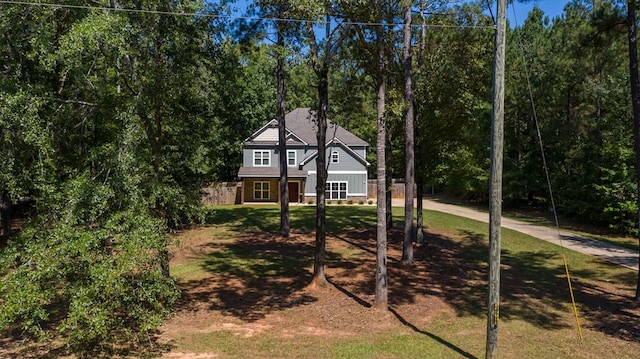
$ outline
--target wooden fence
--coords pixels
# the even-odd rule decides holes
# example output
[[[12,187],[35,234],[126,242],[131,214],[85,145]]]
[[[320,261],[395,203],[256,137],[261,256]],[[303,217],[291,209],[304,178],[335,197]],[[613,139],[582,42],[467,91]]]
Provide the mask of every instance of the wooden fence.
[[[392,198],[404,198],[405,188],[405,184],[406,183],[394,180],[392,182]],[[375,198],[377,193],[377,179],[368,179],[368,197]],[[414,186],[414,197],[416,192],[416,188]]]
[[[214,182],[216,183],[211,183],[201,189],[203,190],[202,203],[205,205],[240,204],[241,202],[241,187],[242,182]]]

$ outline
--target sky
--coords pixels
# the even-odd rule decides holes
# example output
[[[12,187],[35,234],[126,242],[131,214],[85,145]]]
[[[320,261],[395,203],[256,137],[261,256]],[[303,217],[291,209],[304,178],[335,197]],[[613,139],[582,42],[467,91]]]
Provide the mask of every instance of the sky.
[[[514,4],[507,6],[507,16],[511,26],[522,26],[527,17],[527,15],[533,8],[535,6],[539,7],[549,19],[559,16],[563,13],[564,6],[570,1],[566,0],[529,0],[525,3],[521,3],[522,0],[515,0]],[[515,11],[515,18],[514,15],[514,9]],[[495,5],[494,7],[494,13],[495,11]]]
[[[507,16],[512,26],[515,26],[516,22],[520,25],[526,20],[528,14],[535,5],[542,9],[545,15],[552,19],[562,14],[564,7],[570,0],[514,0],[514,4],[507,6]],[[239,9],[243,9],[246,8],[247,4],[253,2],[249,0],[237,0],[233,6]],[[494,2],[494,14],[495,12],[495,4]],[[515,18],[514,15],[514,9],[515,11]]]

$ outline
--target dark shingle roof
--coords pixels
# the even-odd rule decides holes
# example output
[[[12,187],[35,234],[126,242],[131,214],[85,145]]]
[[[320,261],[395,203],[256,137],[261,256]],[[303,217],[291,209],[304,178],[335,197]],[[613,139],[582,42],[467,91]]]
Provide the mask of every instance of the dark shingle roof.
[[[302,140],[311,146],[317,146],[316,134],[317,128],[315,121],[315,113],[309,108],[298,108],[285,115],[285,120],[286,128]],[[342,127],[339,126],[328,120],[327,135],[326,133],[327,142],[331,141],[334,137],[338,139],[348,146],[369,146],[368,143]],[[256,143],[251,140],[256,134],[255,132],[244,144]]]
[[[238,172],[238,177],[241,178],[251,177],[272,178],[280,178],[280,171],[279,167],[241,167]],[[307,178],[307,171],[296,169],[298,168],[288,168],[287,170],[289,178],[298,177]]]
[[[309,108],[298,108],[286,114],[285,119],[286,127],[310,145],[317,145],[316,134],[317,127],[315,123],[315,113]],[[368,143],[342,127],[339,126],[328,120],[327,135],[327,141],[331,140],[334,136],[339,139],[348,146],[368,146]]]

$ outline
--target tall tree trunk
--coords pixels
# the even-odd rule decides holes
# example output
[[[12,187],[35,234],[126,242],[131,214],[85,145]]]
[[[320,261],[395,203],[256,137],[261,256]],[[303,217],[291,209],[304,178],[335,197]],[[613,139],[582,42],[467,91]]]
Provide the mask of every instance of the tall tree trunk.
[[[1,200],[0,205],[0,217],[2,217],[2,228],[0,231],[0,235],[8,235],[11,233],[12,209],[12,204],[11,199],[7,191],[3,191]]]
[[[423,218],[423,211],[424,183],[423,176],[419,174],[417,176],[417,195],[416,193],[417,201],[417,219],[416,238],[416,242],[422,244],[426,241],[424,233]]]
[[[316,235],[314,269],[312,286],[323,286],[327,284],[324,272],[325,249],[326,243],[326,205],[325,190],[327,178],[326,157],[326,142],[327,120],[328,94],[328,71],[327,67],[323,66],[319,76],[318,93],[319,97],[318,110],[316,115],[318,128],[317,132],[318,152],[316,167],[317,177],[316,194],[317,198],[316,225]]]
[[[284,237],[289,237],[290,232],[289,209],[288,176],[288,161],[285,129],[286,131],[285,116],[285,85],[284,62],[284,53],[278,53],[276,73],[277,81],[277,115],[279,134],[279,157],[280,177],[279,181],[280,193],[280,235]],[[284,49],[284,34],[281,28],[283,25],[279,22],[276,26],[278,29],[278,50],[281,51]]]
[[[405,154],[406,158],[405,185],[405,218],[404,229],[403,252],[401,261],[404,265],[413,262],[413,242],[414,238],[413,215],[414,189],[414,118],[413,95],[412,60],[412,51],[411,47],[412,37],[412,1],[405,0],[404,23],[404,48],[403,52],[404,62],[404,91],[406,112],[405,113]]]
[[[393,173],[385,167],[385,198],[384,196],[386,211],[386,228],[390,230],[393,226],[392,208],[393,186]],[[391,131],[388,131],[386,123],[386,115],[385,118],[385,146],[384,144],[385,152],[385,161],[384,165],[387,166],[386,161],[391,159],[392,139],[393,135]]]
[[[385,75],[386,69],[383,33],[383,28],[379,25],[376,29],[377,41],[377,76],[376,80],[377,86],[377,144],[376,148],[377,158],[377,225],[376,258],[375,291],[374,307],[378,309],[388,310],[388,299],[387,256],[387,216],[386,195],[387,191],[386,178],[386,142],[387,138],[386,133],[385,108]]]
[[[640,228],[640,80],[638,72],[637,37],[636,32],[637,28],[636,21],[636,0],[628,0],[627,5],[627,12],[629,51],[630,81],[634,123],[635,155],[636,165],[635,167],[638,186],[637,187],[638,192],[637,199],[638,222]],[[640,303],[640,270],[639,270],[636,290],[635,295],[635,301]]]
[[[424,176],[425,169],[417,167],[417,174],[414,167],[414,173],[416,177],[417,185],[417,205],[416,242],[422,244],[426,242],[423,219]],[[419,51],[419,57],[417,69],[415,70],[417,79],[423,74],[424,68],[420,65],[423,61],[425,57],[426,47],[426,20],[425,9],[426,7],[425,0],[421,0],[419,3],[421,22],[422,22]],[[414,157],[414,163],[422,163],[421,158],[424,152],[423,144],[420,140],[420,136],[418,136],[415,141],[414,146],[415,150]],[[414,116],[415,120],[414,125],[414,134],[415,136],[416,127],[419,123],[418,116],[420,109],[414,100],[413,105]],[[423,101],[426,96],[422,94]]]
[[[393,144],[393,132],[388,128],[386,114],[384,114],[385,120],[386,143],[385,144],[385,161],[384,163],[386,167],[385,171],[386,177],[386,228],[389,229],[393,228],[392,202],[393,194],[393,177],[394,173],[390,170],[387,161],[391,161]],[[394,44],[396,40],[394,31],[387,31],[384,26],[380,37],[382,40],[378,47],[379,52],[378,57],[385,59],[383,65],[383,78],[385,82],[385,87],[394,88],[396,80],[394,71],[387,72],[387,59],[392,59],[391,51],[386,48],[386,43]],[[393,9],[395,1],[383,1],[380,7],[384,12],[385,20],[387,24],[393,24],[395,20],[395,13]],[[386,98],[383,98],[383,102],[386,102]]]
[[[318,149],[318,153],[316,161],[316,171],[317,175],[316,194],[317,199],[316,214],[316,234],[314,264],[313,276],[311,287],[322,287],[328,284],[325,276],[324,269],[326,238],[326,214],[325,191],[327,178],[326,155],[326,142],[327,122],[328,100],[328,87],[329,83],[328,74],[330,60],[332,55],[329,44],[331,20],[329,8],[326,8],[325,45],[323,60],[320,59],[318,46],[316,40],[312,23],[306,23],[309,38],[310,52],[312,59],[313,68],[318,80],[318,107],[316,115],[317,127],[316,137]]]

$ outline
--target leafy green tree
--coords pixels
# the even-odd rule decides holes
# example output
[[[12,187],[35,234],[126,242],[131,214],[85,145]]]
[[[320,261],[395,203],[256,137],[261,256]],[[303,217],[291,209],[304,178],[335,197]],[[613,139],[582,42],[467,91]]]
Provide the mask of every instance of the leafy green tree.
[[[565,16],[550,23],[539,10],[534,10],[521,28],[514,29],[511,34],[509,56],[514,59],[509,70],[511,80],[507,85],[507,133],[511,133],[515,141],[508,141],[505,162],[505,197],[508,202],[520,205],[539,202],[548,203],[548,198],[537,131],[541,133],[559,214],[611,226],[623,231],[632,228],[634,200],[632,175],[630,170],[633,160],[629,150],[632,139],[630,129],[625,119],[628,115],[628,95],[625,89],[626,76],[621,10],[611,2],[594,3],[575,1],[567,6]],[[531,97],[535,103],[535,113],[531,101]]]
[[[16,329],[42,338],[50,334],[44,328],[52,326],[80,350],[87,350],[100,343],[110,342],[115,333],[125,343],[129,340],[141,338],[158,325],[169,312],[178,295],[174,282],[159,271],[159,252],[163,250],[166,240],[165,223],[151,216],[135,187],[128,188],[131,192],[117,193],[112,186],[96,184],[88,172],[67,183],[48,199],[47,214],[32,219],[32,224],[18,233],[2,255],[0,270],[3,276],[0,292],[2,303],[0,310],[0,329]],[[124,187],[134,184],[132,179],[114,174],[113,182],[119,182]],[[122,166],[131,165],[126,162],[134,156],[122,149]],[[130,195],[128,203],[122,203],[122,195]],[[120,202],[116,211],[110,208],[114,202]],[[51,222],[51,216],[59,217],[57,222]]]
[[[25,12],[22,7],[9,5],[0,21],[4,35],[0,44],[3,83],[0,88],[0,147],[7,164],[0,175],[1,189],[15,197],[28,196],[34,204],[35,214],[21,231],[9,238],[9,243],[0,253],[0,329],[15,329],[41,337],[56,331],[80,349],[121,338],[126,341],[148,333],[169,312],[178,295],[175,283],[168,276],[168,229],[196,218],[199,199],[197,184],[211,173],[204,151],[208,137],[216,133],[208,120],[215,115],[209,104],[213,90],[208,74],[219,47],[210,40],[215,29],[205,18],[167,15],[172,12],[196,13],[205,9],[200,2],[170,3],[160,1],[143,4],[122,2],[112,5],[135,10],[124,12],[69,8],[31,7]]]
[[[210,65],[213,71],[210,85],[212,89],[221,89],[211,93],[211,109],[212,115],[209,135],[205,140],[204,156],[213,161],[204,173],[208,179],[231,181],[236,178],[238,168],[242,166],[242,141],[248,137],[277,111],[275,101],[265,101],[265,98],[276,98],[275,63],[270,46],[262,43],[238,43],[235,39],[226,38],[221,41]]]
[[[422,33],[421,46],[416,63],[415,90],[417,125],[416,176],[433,187],[469,199],[486,199],[490,113],[490,94],[491,64],[493,45],[492,30],[493,23],[478,5],[466,4],[460,6],[441,9],[443,16],[424,16],[426,30]]]

